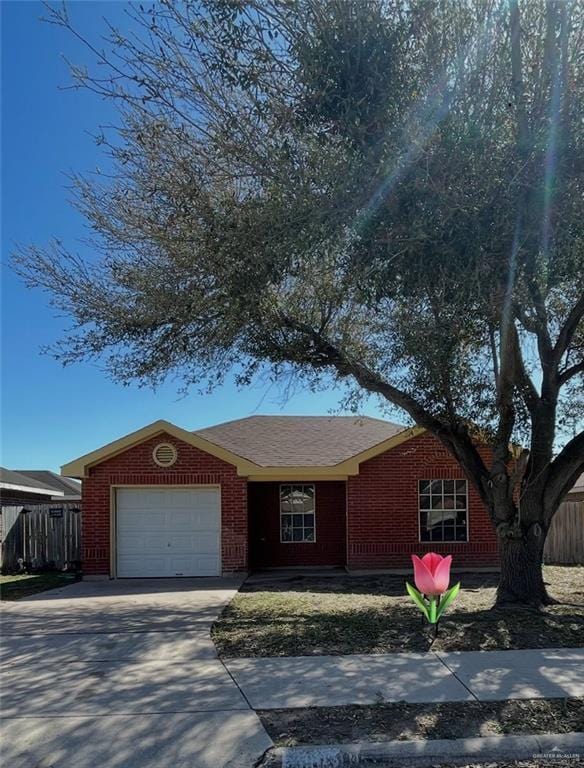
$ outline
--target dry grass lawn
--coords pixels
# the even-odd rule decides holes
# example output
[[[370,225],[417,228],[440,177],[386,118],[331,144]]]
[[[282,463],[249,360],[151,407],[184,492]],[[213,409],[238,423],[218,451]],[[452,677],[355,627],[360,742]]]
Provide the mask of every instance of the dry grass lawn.
[[[429,650],[431,640],[418,611],[405,594],[403,576],[352,576],[340,574],[334,577],[299,577],[245,584],[225,610],[213,628],[213,638],[222,657],[238,657],[396,652]],[[563,603],[540,611],[518,608],[492,609],[497,581],[494,574],[461,574],[462,589],[455,603],[447,611],[441,623],[438,636],[432,647],[437,651],[484,650],[581,646],[584,635],[584,567],[546,566],[544,572],[550,593]]]
[[[453,702],[433,704],[386,703],[377,705],[306,708],[259,711],[259,717],[276,746],[293,746],[305,744],[327,744],[422,739],[447,739],[515,734],[571,733],[584,728],[584,700],[578,699],[516,700],[494,702]]]
[[[4,575],[0,576],[0,599],[3,601],[13,601],[29,595],[67,585],[75,581],[77,577],[73,574],[67,574],[55,572],[45,572],[47,573]]]

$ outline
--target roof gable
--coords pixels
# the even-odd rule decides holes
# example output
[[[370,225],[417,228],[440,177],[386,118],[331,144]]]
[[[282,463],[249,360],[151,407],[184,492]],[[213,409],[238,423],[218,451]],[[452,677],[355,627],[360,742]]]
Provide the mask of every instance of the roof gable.
[[[256,465],[231,452],[209,442],[202,437],[176,426],[164,420],[159,420],[140,429],[66,464],[61,467],[61,474],[70,477],[82,478],[86,475],[89,468],[127,450],[131,447],[159,434],[167,434],[236,466],[240,475],[248,474],[258,468]]]
[[[60,474],[72,477],[85,477],[90,468],[156,435],[165,433],[235,466],[239,475],[253,479],[340,479],[359,473],[359,464],[425,431],[419,427],[410,428],[368,417],[261,417],[257,416],[226,423],[194,432],[189,432],[164,420],[157,421],[64,465]]]

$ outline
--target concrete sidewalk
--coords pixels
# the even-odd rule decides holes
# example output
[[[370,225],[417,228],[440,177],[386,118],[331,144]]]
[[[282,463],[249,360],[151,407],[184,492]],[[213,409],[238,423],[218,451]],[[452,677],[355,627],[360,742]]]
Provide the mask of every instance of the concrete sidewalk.
[[[253,709],[268,709],[359,704],[402,701],[414,703],[425,703],[451,701],[584,697],[584,648],[444,653],[405,653],[370,655],[252,658],[225,660],[226,666]]]

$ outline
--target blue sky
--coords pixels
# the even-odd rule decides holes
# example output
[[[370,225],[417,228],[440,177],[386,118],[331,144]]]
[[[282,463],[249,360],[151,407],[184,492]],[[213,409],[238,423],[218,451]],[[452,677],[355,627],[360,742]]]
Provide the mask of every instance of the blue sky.
[[[300,392],[285,400],[277,389],[259,385],[241,392],[228,385],[207,396],[178,397],[178,384],[169,383],[156,393],[136,386],[125,388],[109,381],[97,365],[83,364],[64,368],[50,356],[40,354],[42,347],[55,341],[67,323],[50,308],[44,294],[26,289],[5,265],[15,243],[43,245],[56,236],[70,247],[85,234],[83,219],[69,206],[66,171],[90,171],[103,160],[89,134],[114,117],[110,105],[92,94],[60,89],[70,82],[63,56],[75,63],[90,63],[86,51],[68,32],[40,21],[45,12],[40,2],[0,2],[2,21],[2,287],[1,465],[9,468],[58,468],[63,463],[160,417],[191,429],[256,413],[325,414],[337,406],[339,395],[333,392],[315,394]],[[68,8],[76,26],[93,40],[104,30],[103,16],[124,27],[124,2],[73,2]],[[379,415],[373,402],[363,410],[371,415]]]

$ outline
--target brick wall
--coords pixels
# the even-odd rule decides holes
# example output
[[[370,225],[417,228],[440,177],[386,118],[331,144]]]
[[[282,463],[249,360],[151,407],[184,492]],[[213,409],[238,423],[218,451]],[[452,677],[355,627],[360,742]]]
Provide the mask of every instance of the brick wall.
[[[221,485],[222,562],[223,572],[246,570],[248,561],[247,538],[247,488],[246,479],[237,476],[235,467],[169,435],[163,434],[150,439],[90,469],[89,476],[83,480],[82,498],[83,510],[82,516],[83,562],[84,573],[90,575],[108,575],[110,571],[110,485],[184,485],[210,484]],[[161,468],[153,461],[152,454],[153,448],[160,442],[172,443],[176,448],[178,455],[176,463],[171,468]]]
[[[435,437],[425,433],[361,464],[359,476],[349,477],[347,485],[348,519],[348,568],[399,568],[411,566],[410,553],[422,554],[429,551],[453,555],[455,566],[497,566],[498,562],[496,535],[488,514],[477,493],[469,481],[468,542],[449,543],[419,542],[418,515],[418,479],[465,479],[464,473],[454,459]]]
[[[492,566],[498,564],[496,537],[489,516],[469,481],[469,543],[419,543],[418,520],[418,479],[463,479],[464,475],[456,462],[434,437],[424,433],[361,465],[360,474],[349,478],[346,487],[348,514],[348,529],[345,536],[345,484],[337,482],[316,483],[317,544],[279,544],[278,483],[250,483],[250,538],[254,547],[265,528],[268,544],[263,550],[255,548],[255,565],[343,565],[348,555],[349,568],[393,568],[410,567],[410,554],[433,550],[454,556],[456,566]],[[83,550],[84,572],[90,575],[108,575],[110,570],[110,485],[184,485],[211,484],[221,486],[222,515],[222,566],[224,572],[248,570],[248,504],[246,479],[237,476],[235,467],[169,435],[158,435],[94,467],[83,483]],[[178,461],[170,468],[159,468],[152,459],[152,449],[160,442],[170,442],[177,447]]]
[[[280,530],[279,483],[259,482],[249,484],[249,520],[250,560],[253,567],[336,566],[344,566],[346,561],[346,505],[345,482],[332,481],[311,483],[315,486],[315,505],[316,539],[315,543],[280,543]]]

